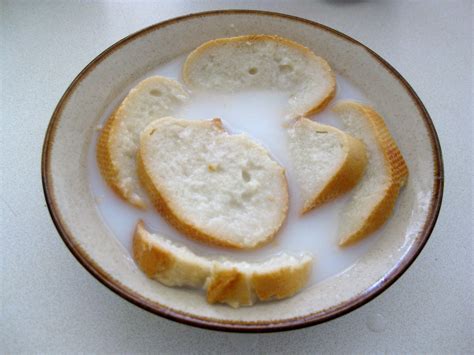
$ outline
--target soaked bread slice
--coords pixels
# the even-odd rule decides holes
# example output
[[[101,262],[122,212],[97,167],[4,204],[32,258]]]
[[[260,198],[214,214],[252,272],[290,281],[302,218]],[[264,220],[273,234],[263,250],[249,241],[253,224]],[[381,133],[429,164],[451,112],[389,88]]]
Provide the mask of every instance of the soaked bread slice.
[[[183,76],[185,83],[194,89],[201,89],[222,92],[230,92],[249,89],[265,89],[285,91],[289,93],[289,116],[294,117],[316,113],[326,106],[335,94],[336,86],[335,76],[327,62],[323,58],[317,56],[309,49],[300,44],[281,37],[268,35],[249,35],[236,37],[216,39],[203,44],[192,52],[188,57],[183,68]]]
[[[235,307],[252,305],[258,300],[265,301],[288,298],[300,291],[306,284],[310,275],[313,259],[308,253],[297,256],[281,253],[262,262],[249,263],[226,260],[213,260],[209,258],[198,256],[184,246],[180,246],[162,236],[148,232],[141,221],[137,225],[133,240],[133,252],[134,258],[139,267],[148,276],[168,286],[186,286],[196,288],[204,288],[207,294],[207,300],[211,303],[223,303]]]
[[[188,248],[173,243],[168,239],[158,234],[151,234],[146,230],[142,221],[137,224],[133,239],[133,255],[134,259],[143,272],[149,277],[154,279],[168,286],[184,286],[196,288],[202,288],[210,275],[212,266],[212,262],[206,258],[200,257],[191,252]]]
[[[188,98],[188,94],[183,86],[174,80],[158,76],[154,76],[144,80],[132,89],[124,100],[107,121],[98,140],[97,147],[97,159],[100,172],[110,187],[124,200],[138,207],[145,208],[144,194],[139,183],[136,171],[136,155],[138,150],[139,134],[151,121],[174,113]]]
[[[158,211],[172,224],[186,235],[207,243],[236,248],[254,248],[271,240],[283,224],[287,214],[288,204],[288,188],[284,169],[270,157],[265,149],[243,134],[231,135],[225,131],[219,119],[195,121],[167,117],[155,121],[148,125],[141,134],[138,161],[138,171],[141,179]]]
[[[336,128],[318,123],[305,118],[299,118],[288,131],[290,154],[303,201],[302,213],[306,212],[349,191],[359,182],[365,170],[367,163],[367,156],[365,146],[361,141]]]
[[[368,162],[365,174],[360,183],[355,189],[349,203],[345,206],[340,219],[340,245],[345,246],[356,242],[381,227],[391,214],[401,187],[406,183],[408,176],[408,168],[402,155],[381,116],[371,107],[352,101],[339,101],[334,108],[334,112],[338,114],[342,120],[346,131],[355,137],[363,141],[368,151]]]

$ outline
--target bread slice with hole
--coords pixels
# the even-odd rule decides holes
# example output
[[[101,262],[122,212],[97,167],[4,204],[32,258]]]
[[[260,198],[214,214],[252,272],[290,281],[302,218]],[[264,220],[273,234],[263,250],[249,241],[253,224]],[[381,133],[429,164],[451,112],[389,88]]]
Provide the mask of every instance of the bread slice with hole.
[[[327,62],[309,49],[298,43],[281,37],[269,35],[247,35],[237,37],[216,39],[202,44],[189,55],[183,67],[183,77],[186,84],[191,88],[224,92],[253,89],[263,89],[284,91],[289,93],[289,118],[312,114],[322,110],[334,96],[336,89],[336,83],[335,76]]]
[[[372,107],[353,101],[339,101],[332,110],[341,118],[347,132],[363,141],[368,151],[368,162],[365,174],[360,183],[355,189],[349,203],[345,206],[340,219],[340,246],[347,246],[365,237],[382,226],[392,213],[400,190],[406,182],[408,177],[408,167],[396,143],[390,133],[382,117]]]
[[[306,253],[297,256],[282,253],[260,262],[249,263],[221,259],[216,260],[206,257],[198,256],[184,246],[179,245],[160,235],[151,233],[146,230],[142,221],[137,224],[133,239],[133,256],[138,266],[148,277],[156,280],[168,286],[179,286],[197,288],[203,288],[207,294],[207,302],[212,303],[223,303],[235,307],[252,305],[256,302],[282,299],[290,297],[300,291],[307,283],[311,272],[313,261],[312,256]]]
[[[181,84],[174,80],[159,76],[153,76],[142,81],[132,89],[116,110],[107,120],[102,130],[97,143],[97,159],[100,172],[110,187],[124,200],[140,208],[146,207],[143,191],[140,186],[136,171],[136,156],[138,149],[140,132],[153,120],[172,114],[187,100],[189,95],[186,90]]]
[[[364,173],[367,162],[367,156],[365,146],[361,141],[334,127],[318,123],[305,118],[299,118],[288,131],[290,154],[303,202],[302,214],[349,191],[357,185]]]
[[[141,134],[138,158],[138,170],[140,178],[147,190],[155,207],[169,222],[186,235],[204,242],[234,248],[254,248],[270,241],[278,231],[286,218],[288,207],[288,188],[284,168],[272,159],[264,148],[243,134],[231,135],[225,131],[219,119],[194,121],[167,117],[155,121],[148,125]]]

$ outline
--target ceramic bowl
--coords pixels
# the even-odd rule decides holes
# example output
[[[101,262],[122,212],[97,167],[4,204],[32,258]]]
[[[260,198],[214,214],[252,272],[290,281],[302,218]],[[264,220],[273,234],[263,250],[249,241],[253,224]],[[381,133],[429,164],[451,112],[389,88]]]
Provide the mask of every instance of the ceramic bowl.
[[[259,332],[292,329],[315,324],[340,316],[368,302],[392,284],[412,263],[427,241],[434,226],[440,208],[443,188],[443,172],[441,152],[434,126],[422,103],[411,87],[393,67],[366,46],[335,30],[314,22],[277,13],[230,10],[194,14],[173,19],[151,26],[129,36],[111,46],[91,62],[76,78],[65,92],[53,114],[46,135],[43,152],[42,170],[43,186],[49,210],[61,237],[79,262],[100,281],[122,297],[151,312],[187,324],[219,330]],[[372,248],[349,269],[333,277],[309,287],[290,299],[236,309],[225,306],[208,305],[201,294],[192,290],[169,288],[148,279],[124,257],[123,249],[101,219],[90,189],[87,171],[87,153],[98,121],[105,109],[123,88],[155,67],[192,50],[205,41],[221,37],[258,33],[276,34],[301,43],[325,58],[336,72],[352,82],[386,119],[387,124],[406,159],[410,172],[409,182],[402,192],[393,215],[384,227],[383,237],[378,239]]]

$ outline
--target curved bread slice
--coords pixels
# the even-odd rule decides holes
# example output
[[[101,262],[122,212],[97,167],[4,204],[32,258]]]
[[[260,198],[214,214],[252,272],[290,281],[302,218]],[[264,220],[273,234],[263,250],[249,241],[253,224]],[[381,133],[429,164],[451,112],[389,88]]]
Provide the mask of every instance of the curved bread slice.
[[[185,286],[205,289],[207,293],[207,300],[211,303],[224,303],[234,307],[253,305],[257,300],[264,301],[291,297],[305,286],[310,276],[313,259],[309,254],[303,254],[298,257],[283,253],[262,262],[250,263],[225,260],[214,260],[196,255],[184,246],[179,246],[162,236],[148,232],[141,221],[137,225],[133,240],[133,252],[134,258],[140,268],[149,277],[159,281],[168,286]]]
[[[336,84],[335,76],[327,62],[323,58],[317,56],[309,49],[296,42],[276,36],[264,35],[250,35],[244,36],[217,39],[204,43],[189,55],[183,67],[183,77],[187,85],[196,89],[215,90],[221,92],[226,92],[247,89],[265,89],[285,91],[289,92],[290,117],[316,113],[322,109],[335,96]]]
[[[97,158],[100,172],[110,187],[124,200],[138,207],[146,207],[136,172],[136,154],[138,150],[139,134],[147,124],[156,119],[171,114],[188,98],[188,94],[182,85],[174,80],[158,76],[154,76],[144,80],[134,87],[116,110],[108,119],[97,142]]]
[[[361,182],[356,188],[350,201],[342,213],[340,228],[340,245],[345,246],[363,238],[383,225],[392,212],[401,187],[405,184],[408,176],[408,168],[394,140],[390,134],[381,116],[370,107],[353,101],[341,101],[335,105],[334,110],[342,119],[346,131],[363,141],[367,148],[369,158],[366,172]]]
[[[306,118],[299,118],[288,131],[290,152],[303,201],[302,214],[329,200],[333,199],[352,189],[360,180],[367,164],[367,156],[364,144],[359,140],[333,127],[317,123]]]
[[[133,255],[136,262],[146,275],[168,286],[185,286],[197,288],[202,288],[211,272],[212,264],[210,260],[198,256],[193,253],[186,247],[176,245],[166,238],[157,234],[151,234],[146,230],[141,220],[136,227],[133,240]]]
[[[286,217],[288,206],[288,188],[284,169],[269,156],[266,150],[245,135],[230,135],[225,132],[219,119],[204,121],[193,121],[166,117],[153,122],[145,128],[141,135],[138,159],[138,173],[157,210],[177,228],[187,235],[205,242],[236,248],[253,248],[271,240],[280,228]]]

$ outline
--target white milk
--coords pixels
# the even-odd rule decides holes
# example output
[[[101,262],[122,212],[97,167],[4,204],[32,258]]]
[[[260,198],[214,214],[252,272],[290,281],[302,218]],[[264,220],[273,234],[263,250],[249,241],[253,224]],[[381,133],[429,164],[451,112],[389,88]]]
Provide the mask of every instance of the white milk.
[[[129,252],[131,251],[132,233],[138,220],[143,219],[149,229],[187,246],[198,254],[203,255],[231,257],[236,260],[261,260],[266,257],[285,251],[296,253],[303,251],[311,252],[316,258],[310,284],[318,282],[337,274],[350,267],[358,258],[364,254],[381,233],[376,234],[352,247],[342,249],[337,246],[337,234],[340,211],[349,196],[343,197],[336,200],[301,216],[299,212],[301,204],[296,183],[289,156],[285,130],[283,126],[288,94],[266,91],[248,91],[243,93],[223,95],[192,93],[190,102],[173,116],[180,118],[193,119],[209,119],[217,117],[222,118],[225,128],[232,133],[244,132],[265,146],[273,157],[286,168],[290,194],[290,206],[287,221],[275,238],[270,244],[253,251],[238,251],[209,246],[189,239],[174,229],[154,210],[142,211],[130,206],[117,197],[105,183],[100,175],[95,158],[96,141],[99,131],[95,135],[89,154],[90,179],[92,191],[96,199],[98,208],[106,224]],[[180,74],[185,55],[161,66],[138,80],[129,87],[112,103],[101,118],[100,127],[133,86],[146,77],[153,75],[161,75],[180,80]],[[338,90],[336,100],[344,98],[368,102],[361,93],[342,77],[337,77]],[[315,117],[319,122],[340,127],[340,121],[327,109]]]

